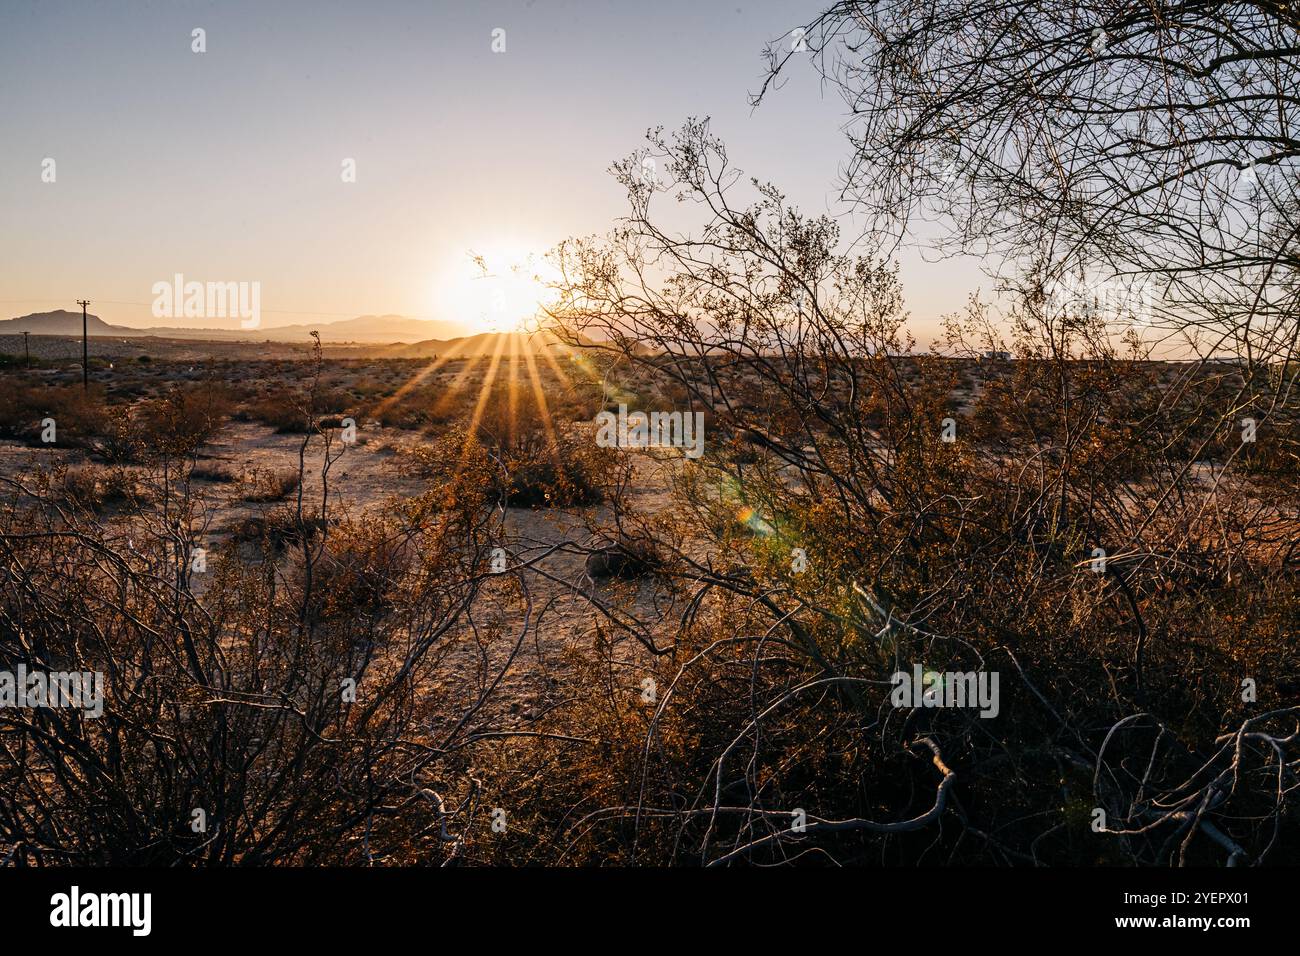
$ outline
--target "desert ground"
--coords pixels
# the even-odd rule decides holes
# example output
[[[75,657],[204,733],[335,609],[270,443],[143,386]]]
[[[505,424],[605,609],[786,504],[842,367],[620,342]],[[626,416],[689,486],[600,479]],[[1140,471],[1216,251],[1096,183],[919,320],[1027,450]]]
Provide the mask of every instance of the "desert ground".
[[[1092,845],[1079,791],[1104,755],[1103,726],[1153,708],[1193,737],[1256,718],[1232,699],[1241,674],[1259,675],[1275,721],[1299,691],[1285,590],[1295,578],[1297,530],[1290,411],[1272,417],[1258,446],[1221,427],[1199,445],[1178,435],[1199,422],[1200,399],[1251,385],[1234,363],[1050,363],[974,357],[878,356],[772,377],[765,368],[642,357],[640,363],[503,336],[416,356],[410,346],[305,348],[287,344],[95,339],[85,389],[75,340],[32,336],[32,358],[10,351],[0,375],[8,399],[0,423],[0,486],[15,627],[46,620],[122,653],[147,681],[161,639],[186,705],[172,719],[191,736],[230,707],[288,708],[336,738],[382,750],[361,763],[329,743],[327,766],[357,787],[384,766],[383,806],[401,800],[390,844],[373,828],[310,853],[388,861],[563,862],[677,858],[686,840],[727,861],[750,844],[784,853],[771,802],[820,802],[817,821],[864,813],[898,822],[897,859],[927,859],[927,829],[944,814],[950,777],[1008,832],[944,850],[978,860],[1118,862],[1161,851],[1145,843]],[[979,667],[1001,658],[1007,742],[996,743],[965,715],[892,717],[887,688],[899,660]],[[696,407],[706,415],[704,454],[696,461],[679,448],[605,448],[596,440],[601,413]],[[1045,807],[1067,794],[1046,830],[982,799],[1014,758],[1026,801]],[[248,779],[266,786],[288,759],[263,749],[287,728],[247,725]],[[1093,545],[1138,530],[1140,546],[1114,556],[1125,570],[1112,588],[1098,573]],[[358,693],[380,693],[384,708],[358,717],[336,707],[350,676]],[[1079,378],[1080,420],[1056,432],[1061,383]],[[1263,851],[1259,829],[1251,849],[1215,828],[1200,857]],[[1169,422],[1158,453],[1125,426],[1140,414]],[[827,853],[875,854],[870,831],[845,844],[825,824]],[[1045,509],[1060,474],[1069,476],[1069,522]],[[310,765],[323,741],[308,733],[282,739]],[[510,842],[483,828],[488,810],[514,814]],[[1204,754],[1168,760],[1166,787],[1196,759],[1220,760]],[[108,857],[138,860],[149,851],[102,847]],[[1202,615],[1209,631],[1181,629],[1187,615]],[[1253,615],[1254,638],[1226,638]],[[1035,765],[1045,745],[1060,775]],[[1076,629],[1076,640],[1061,645],[1050,628]],[[984,623],[966,616],[972,602],[986,602]],[[132,699],[129,681],[113,690],[125,707]],[[201,852],[177,837],[167,852]],[[1264,782],[1242,800],[1270,800]],[[1249,590],[1267,568],[1267,593]]]

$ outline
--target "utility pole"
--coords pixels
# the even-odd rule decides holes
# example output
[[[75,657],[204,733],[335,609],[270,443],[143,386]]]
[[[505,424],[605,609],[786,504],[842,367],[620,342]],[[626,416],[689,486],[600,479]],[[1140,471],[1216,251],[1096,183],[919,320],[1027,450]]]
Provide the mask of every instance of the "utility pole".
[[[83,391],[88,391],[88,357],[87,334],[87,317],[86,310],[89,304],[89,300],[77,300],[77,303],[82,306],[83,312]]]
[[[30,369],[30,357],[29,340],[30,332],[24,331],[22,334],[24,338],[24,343],[26,360],[25,364]]]

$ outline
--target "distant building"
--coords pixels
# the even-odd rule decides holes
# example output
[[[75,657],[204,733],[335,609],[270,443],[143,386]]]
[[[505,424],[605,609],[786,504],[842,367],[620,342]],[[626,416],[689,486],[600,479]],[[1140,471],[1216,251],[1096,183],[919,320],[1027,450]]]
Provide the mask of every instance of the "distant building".
[[[999,351],[994,350],[981,352],[981,360],[1004,361],[1010,361],[1012,357],[1010,352],[1006,351]]]

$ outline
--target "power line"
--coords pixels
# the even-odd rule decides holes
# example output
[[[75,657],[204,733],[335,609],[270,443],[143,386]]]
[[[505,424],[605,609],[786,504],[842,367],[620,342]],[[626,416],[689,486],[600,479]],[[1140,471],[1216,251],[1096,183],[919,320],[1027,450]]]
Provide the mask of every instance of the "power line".
[[[88,349],[87,308],[89,304],[89,300],[77,300],[77,303],[82,306],[83,316],[83,391],[88,391]]]

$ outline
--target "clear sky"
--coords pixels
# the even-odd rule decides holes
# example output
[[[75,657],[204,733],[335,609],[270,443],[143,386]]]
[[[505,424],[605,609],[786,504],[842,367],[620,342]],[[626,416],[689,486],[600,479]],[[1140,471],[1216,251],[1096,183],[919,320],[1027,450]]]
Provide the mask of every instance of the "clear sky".
[[[93,312],[116,324],[162,324],[150,314],[151,286],[180,272],[188,279],[260,282],[264,326],[387,313],[457,321],[470,250],[502,258],[546,249],[566,236],[605,231],[626,206],[607,166],[641,145],[646,128],[708,115],[739,168],[777,184],[805,211],[839,213],[837,176],[847,154],[844,105],[833,91],[822,92],[811,69],[796,71],[782,90],[753,111],[748,96],[761,84],[764,44],[808,20],[826,0],[666,0],[298,2],[260,0],[97,2],[2,1],[0,15],[0,317],[74,306],[76,298],[91,298]],[[960,308],[980,277],[968,267],[928,265],[911,255],[902,260],[905,292],[923,342],[940,313]],[[207,53],[191,52],[193,29],[205,29]],[[492,53],[492,30],[505,30],[505,53]],[[342,163],[355,159],[356,183],[342,182]],[[55,159],[55,183],[41,181],[46,158]]]

